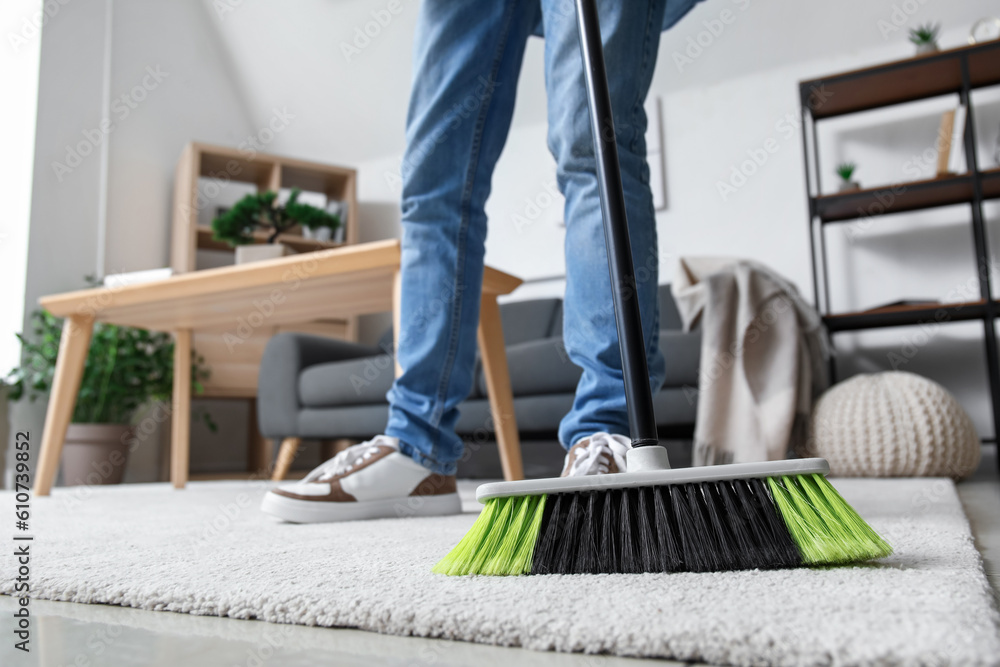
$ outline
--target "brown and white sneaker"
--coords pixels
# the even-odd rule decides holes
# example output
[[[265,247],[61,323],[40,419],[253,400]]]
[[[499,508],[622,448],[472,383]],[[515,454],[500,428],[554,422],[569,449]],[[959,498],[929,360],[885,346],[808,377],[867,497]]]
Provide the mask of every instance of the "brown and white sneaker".
[[[570,448],[566,455],[562,477],[620,473],[626,470],[626,454],[631,447],[631,442],[629,438],[622,435],[597,432],[588,437],[582,438]]]
[[[350,447],[313,470],[301,481],[277,487],[266,494],[261,505],[262,511],[290,522],[301,523],[330,522],[395,517],[448,515],[462,512],[455,476],[445,476],[433,472],[399,451],[399,439],[381,435],[373,439]]]

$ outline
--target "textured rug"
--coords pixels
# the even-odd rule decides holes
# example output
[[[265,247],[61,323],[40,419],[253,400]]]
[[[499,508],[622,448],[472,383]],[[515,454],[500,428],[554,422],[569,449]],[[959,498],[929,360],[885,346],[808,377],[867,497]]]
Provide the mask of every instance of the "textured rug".
[[[844,495],[895,546],[897,554],[880,563],[860,567],[695,574],[447,578],[430,573],[431,566],[456,543],[474,521],[471,484],[464,486],[469,514],[435,519],[395,519],[334,525],[287,525],[261,515],[256,507],[268,484],[237,482],[194,483],[180,493],[164,485],[56,489],[50,498],[33,499],[32,587],[35,598],[333,627],[350,627],[401,635],[414,635],[549,650],[670,658],[740,665],[1000,665],[1000,627],[992,596],[953,484],[946,480],[842,480],[834,481]],[[0,592],[11,593],[15,568],[11,549],[3,549]],[[0,498],[13,514],[14,495],[4,492]]]

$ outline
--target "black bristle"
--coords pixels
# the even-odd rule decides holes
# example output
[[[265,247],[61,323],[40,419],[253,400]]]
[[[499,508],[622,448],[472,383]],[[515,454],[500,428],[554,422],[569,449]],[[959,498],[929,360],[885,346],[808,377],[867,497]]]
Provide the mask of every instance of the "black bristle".
[[[638,519],[636,501],[637,490],[624,488],[621,492],[621,499],[619,508],[620,550],[619,572],[630,573],[639,573],[643,572],[638,552]]]
[[[701,513],[694,504],[694,511],[691,506],[694,498],[689,497],[689,485],[670,485],[670,495],[671,505],[678,532],[682,555],[686,570],[697,572],[706,570],[708,566],[703,555],[703,541],[708,535],[707,527],[698,524],[695,518],[701,518]]]
[[[758,478],[550,495],[544,510],[532,564],[532,574],[679,572],[699,572],[743,569],[795,567],[801,565],[801,556],[773,500],[765,482]]]
[[[726,569],[726,563],[721,559],[719,546],[716,542],[715,534],[710,525],[704,495],[700,484],[694,483],[684,485],[688,503],[688,507],[695,530],[696,538],[695,542],[698,568],[693,571],[717,571]]]
[[[755,537],[753,525],[755,517],[754,513],[748,513],[746,509],[738,500],[732,483],[728,481],[721,481],[716,483],[723,506],[741,561],[741,569],[754,569],[767,566],[769,562],[766,556],[767,551]]]
[[[595,573],[599,572],[598,559],[598,548],[599,504],[599,500],[602,494],[595,492],[581,494],[585,500],[581,503],[585,506],[579,530],[579,539],[577,543],[577,550],[574,568],[575,573]]]
[[[655,529],[655,518],[653,514],[653,498],[655,494],[655,488],[648,487],[636,489],[636,493],[638,497],[637,520],[637,543],[639,559],[642,572],[654,572],[661,571],[658,549],[659,547]]]
[[[717,555],[723,569],[730,570],[742,569],[746,568],[736,540],[732,532],[721,496],[716,483],[712,482],[699,483],[702,493],[702,497],[705,503],[706,516],[715,536],[715,543],[718,548]]]
[[[620,528],[618,524],[618,514],[617,509],[619,492],[615,491],[606,491],[602,509],[599,530],[599,572],[608,573],[620,572],[619,563],[618,543],[620,542]]]
[[[564,506],[568,500],[568,506],[564,514],[561,535],[555,557],[553,572],[564,574],[573,573],[576,559],[576,548],[579,541],[580,529],[586,508],[581,501],[579,493],[566,494],[563,500]]]
[[[562,494],[550,495],[545,506],[537,544],[533,556],[531,574],[548,574],[554,572],[555,561],[562,523],[560,516],[562,512]]]
[[[668,491],[660,487],[653,487],[654,520],[656,531],[660,564],[660,571],[669,572],[677,572],[685,569],[679,542],[676,524],[671,517],[671,513],[668,507],[670,503]]]
[[[771,567],[776,568],[798,567],[802,562],[802,557],[775,505],[768,490],[762,480],[755,478],[741,481],[747,485],[758,507],[760,520],[754,525],[760,525],[770,539],[772,551]]]

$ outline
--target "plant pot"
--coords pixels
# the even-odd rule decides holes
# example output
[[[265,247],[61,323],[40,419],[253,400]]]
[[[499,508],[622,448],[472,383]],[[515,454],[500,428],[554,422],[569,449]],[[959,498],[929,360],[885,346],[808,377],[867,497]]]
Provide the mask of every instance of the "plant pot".
[[[862,189],[859,182],[853,181],[842,181],[839,186],[839,192],[848,192]]]
[[[236,247],[235,260],[235,264],[243,264],[247,263],[278,258],[292,254],[291,249],[286,245],[279,243],[265,244],[241,245]]]
[[[321,227],[315,230],[304,226],[303,231],[303,238],[321,241],[330,241],[334,231],[329,227]]]
[[[127,424],[69,424],[64,444],[61,465],[64,485],[98,485],[117,484],[121,482],[128,455],[129,447],[134,437],[134,427]]]
[[[916,45],[916,55],[923,55],[940,51],[938,44],[935,42],[929,42]]]

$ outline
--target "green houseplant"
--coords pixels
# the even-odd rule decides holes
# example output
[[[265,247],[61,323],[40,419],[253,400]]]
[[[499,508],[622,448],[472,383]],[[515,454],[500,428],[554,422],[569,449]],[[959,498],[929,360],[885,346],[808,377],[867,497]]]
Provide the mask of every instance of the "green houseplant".
[[[844,162],[837,165],[836,172],[841,180],[839,188],[840,192],[860,189],[860,185],[857,181],[851,180],[856,170],[857,166],[854,162]]]
[[[937,52],[939,48],[937,40],[940,30],[940,24],[928,23],[917,26],[909,31],[909,39],[916,47],[916,53],[919,55],[927,53]]]
[[[139,408],[151,401],[169,401],[172,392],[173,372],[173,340],[169,334],[96,322],[63,455],[63,479],[67,483],[108,484],[120,481],[134,432],[130,422]],[[22,347],[22,361],[6,378],[9,401],[27,398],[32,401],[47,395],[52,385],[62,330],[62,320],[43,310],[35,310],[31,316],[30,331],[17,335]],[[203,391],[202,382],[210,375],[199,356],[192,359],[192,386],[195,393]],[[213,431],[216,426],[205,412],[201,417]]]
[[[278,204],[278,193],[271,191],[246,195],[230,209],[213,220],[212,225],[214,239],[226,242],[237,249],[237,263],[285,254],[284,250],[278,247],[277,240],[280,235],[299,225],[308,230],[329,230],[330,235],[341,223],[340,216],[329,213],[317,207],[299,202],[300,189],[293,189],[285,205]],[[245,250],[255,244],[257,231],[267,232],[266,241],[273,249],[253,249],[257,252]]]

